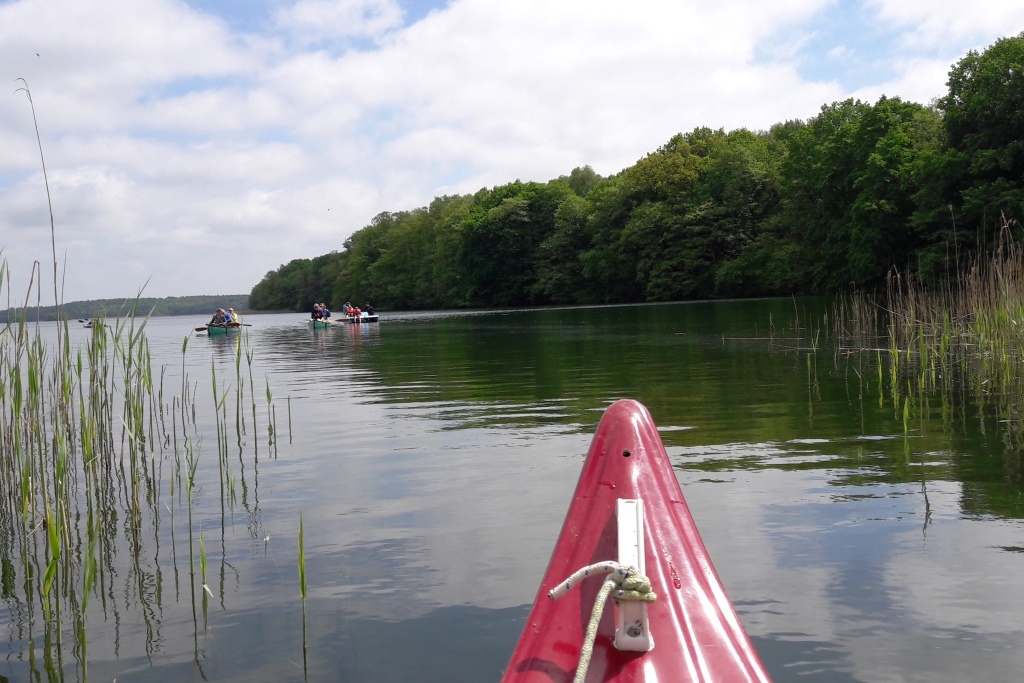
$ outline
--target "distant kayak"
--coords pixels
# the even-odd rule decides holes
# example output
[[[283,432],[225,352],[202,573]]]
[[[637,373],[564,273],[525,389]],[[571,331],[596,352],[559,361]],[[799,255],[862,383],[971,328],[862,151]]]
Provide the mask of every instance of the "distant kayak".
[[[765,682],[770,680],[723,587],[687,507],[674,470],[648,410],[635,400],[618,400],[607,409],[598,426],[552,556],[522,634],[502,679],[503,683],[570,683],[577,674],[587,683],[684,683],[698,681],[710,683]],[[602,615],[592,613],[603,591],[609,593]],[[586,654],[589,639],[593,654]],[[616,596],[628,590],[621,602]],[[588,626],[595,630],[588,640]]]

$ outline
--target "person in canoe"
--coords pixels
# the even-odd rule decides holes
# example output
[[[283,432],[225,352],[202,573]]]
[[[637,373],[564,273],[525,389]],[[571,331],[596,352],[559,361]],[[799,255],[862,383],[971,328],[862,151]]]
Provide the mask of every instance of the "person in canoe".
[[[232,322],[226,311],[219,307],[216,311],[209,324],[215,326],[224,326],[231,322]]]
[[[311,320],[322,320],[322,312],[319,304],[315,303],[312,310],[311,315]]]
[[[226,314],[229,318],[229,322],[234,323],[240,323],[240,319],[238,314],[234,310],[234,309],[229,307]]]
[[[332,315],[330,311],[326,305],[326,303],[321,303],[320,306],[321,315],[321,319],[328,321],[330,320]]]

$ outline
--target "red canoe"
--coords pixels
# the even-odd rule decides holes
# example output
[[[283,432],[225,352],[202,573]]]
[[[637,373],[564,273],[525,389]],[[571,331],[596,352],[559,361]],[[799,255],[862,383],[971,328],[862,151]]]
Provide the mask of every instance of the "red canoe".
[[[576,675],[592,610],[607,574],[582,578],[566,591],[566,579],[582,568],[608,561],[641,566],[656,597],[654,602],[616,603],[614,589],[600,617],[592,620],[598,625],[585,675],[585,682],[681,683],[695,681],[726,683],[770,680],[740,622],[712,564],[686,504],[674,470],[648,410],[635,400],[619,400],[607,409],[597,429],[551,559],[522,634],[502,679],[504,683],[571,683]],[[565,593],[556,599],[548,598],[551,589]]]

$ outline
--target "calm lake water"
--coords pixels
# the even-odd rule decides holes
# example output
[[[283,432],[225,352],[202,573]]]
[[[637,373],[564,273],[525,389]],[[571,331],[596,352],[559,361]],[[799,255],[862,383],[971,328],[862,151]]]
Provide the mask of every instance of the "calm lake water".
[[[183,376],[196,405],[194,423],[172,425],[152,448],[153,494],[142,507],[151,530],[138,546],[127,540],[123,514],[111,509],[112,552],[87,611],[87,677],[69,625],[59,646],[45,642],[39,613],[31,620],[20,586],[26,567],[7,542],[0,542],[5,567],[2,624],[8,645],[0,673],[13,681],[399,681],[480,683],[499,679],[538,587],[593,432],[605,406],[624,396],[645,403],[659,427],[708,551],[774,681],[1018,681],[1024,668],[1024,508],[1020,487],[1007,481],[1001,422],[964,392],[920,402],[908,422],[880,384],[872,357],[844,362],[817,331],[825,303],[814,299],[725,302],[469,313],[381,313],[381,323],[310,331],[301,315],[252,315],[242,335],[186,339],[202,318],[153,318],[146,329],[168,423],[175,420]],[[182,446],[173,436],[187,431],[195,440],[196,475],[191,510],[181,484]],[[226,458],[219,458],[211,373],[215,374],[225,430]],[[308,592],[304,623],[298,568],[300,514]],[[199,576],[201,532],[208,592]],[[73,344],[91,333],[72,325]]]

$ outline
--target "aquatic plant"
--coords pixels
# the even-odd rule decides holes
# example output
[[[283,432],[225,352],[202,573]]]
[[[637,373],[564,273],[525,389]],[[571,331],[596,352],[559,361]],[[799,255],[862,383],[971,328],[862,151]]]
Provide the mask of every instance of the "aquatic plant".
[[[1024,379],[1016,369],[1024,359],[1024,247],[1013,238],[1012,226],[1004,219],[1001,237],[991,252],[978,254],[940,287],[925,288],[910,275],[893,270],[890,274],[884,291],[876,295],[858,291],[837,299],[832,315],[832,329],[837,341],[837,356],[860,358],[866,353],[875,358],[880,393],[884,384],[906,435],[911,432],[912,418],[925,408],[915,406],[928,396],[940,396],[945,416],[958,393],[965,390],[980,407],[989,406],[997,418],[1007,445],[1007,478],[1024,485],[1024,469],[1014,463],[1024,462],[1024,433],[1015,428],[1024,405]]]
[[[304,527],[302,515],[300,511],[300,519],[298,537],[298,569],[300,596],[302,603],[302,642],[304,679],[308,677],[307,654],[306,607],[307,589],[305,563],[304,542]]]
[[[63,333],[57,347],[42,327],[29,323],[31,309],[22,308],[19,320],[0,327],[0,558],[14,642],[23,642],[33,679],[60,680],[70,652],[84,681],[88,675],[89,615],[108,621],[111,611],[137,608],[147,632],[147,648],[160,639],[158,614],[163,608],[160,568],[161,519],[165,510],[170,517],[170,557],[176,581],[175,510],[184,507],[191,568],[198,559],[200,576],[189,593],[205,607],[207,597],[219,597],[210,583],[206,533],[198,533],[198,558],[194,556],[194,512],[206,427],[197,411],[198,395],[187,373],[188,338],[182,342],[180,393],[167,391],[168,367],[153,367],[145,332],[146,318],[131,307],[94,325],[85,341],[73,348]],[[245,412],[261,419],[259,405],[242,400],[252,383],[235,367],[235,385],[225,387],[215,368],[210,377],[213,399],[212,427],[216,430],[223,546],[226,511],[235,505],[239,479],[232,470],[227,427],[231,418],[240,438],[248,428]],[[257,457],[236,437],[244,489],[244,468]],[[227,561],[222,550],[220,600],[223,608]],[[130,596],[116,597],[115,584],[131,592]],[[267,421],[272,424],[273,401],[267,401]],[[65,636],[73,635],[74,648],[67,648]],[[229,419],[227,405],[234,405],[236,415]],[[163,472],[164,461],[171,463],[170,476]],[[7,267],[0,261],[0,282]]]
[[[200,494],[197,482],[206,423],[197,409],[201,402],[187,370],[188,335],[182,341],[180,391],[174,396],[164,392],[169,367],[154,368],[145,331],[150,315],[139,310],[140,294],[120,310],[93,320],[88,338],[73,348],[67,322],[63,317],[55,222],[41,138],[29,84],[20,78],[32,110],[48,204],[53,262],[53,292],[58,318],[55,340],[39,322],[41,306],[41,268],[34,263],[21,307],[0,326],[0,581],[9,616],[10,657],[27,662],[31,680],[64,681],[70,653],[83,681],[88,679],[89,616],[120,624],[122,609],[137,609],[146,631],[147,655],[158,641],[163,602],[161,561],[162,509],[170,514],[170,552],[176,596],[179,588],[174,516],[175,508],[187,507],[188,556],[194,622],[196,595],[214,597],[207,580],[206,535],[198,533],[201,588],[195,586],[194,528],[193,511]],[[221,492],[221,540],[223,549],[225,508],[234,505],[236,482],[228,456],[227,401],[234,390],[236,444],[242,468],[247,457],[243,438],[247,429],[243,407],[246,390],[251,394],[253,353],[247,346],[248,388],[236,358],[234,386],[219,392],[216,368],[211,375]],[[10,291],[9,270],[0,253],[0,283]],[[273,406],[267,378],[267,424],[273,425]],[[222,551],[220,561],[222,607],[226,558]],[[69,653],[63,639],[71,632],[75,642]],[[169,477],[163,471],[164,460],[174,463]],[[257,403],[252,399],[252,424],[257,422]],[[196,622],[196,664],[200,659]]]

